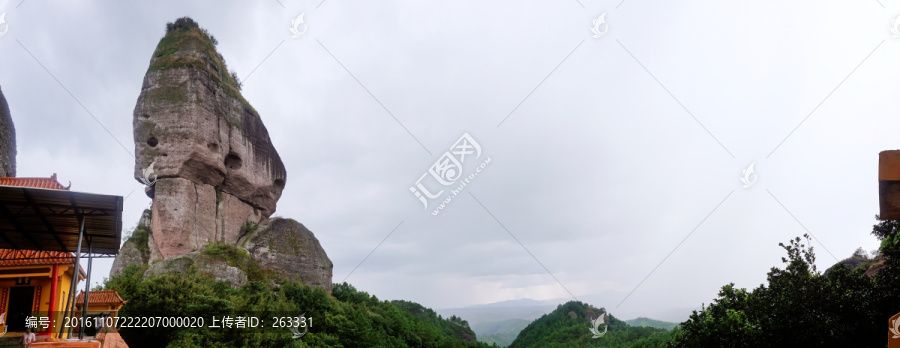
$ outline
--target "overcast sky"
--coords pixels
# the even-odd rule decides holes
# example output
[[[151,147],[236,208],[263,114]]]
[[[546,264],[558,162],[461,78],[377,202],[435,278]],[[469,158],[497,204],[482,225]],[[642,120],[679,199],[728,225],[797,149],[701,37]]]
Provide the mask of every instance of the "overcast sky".
[[[639,0],[362,2],[344,0],[228,2],[215,5],[198,2],[45,2],[33,0],[0,0],[6,23],[0,24],[0,84],[9,104],[17,133],[19,176],[48,176],[55,172],[72,190],[125,196],[125,230],[131,229],[150,202],[133,176],[132,114],[152,53],[168,22],[189,15],[218,39],[220,53],[244,81],[243,94],[259,112],[287,169],[289,179],[275,215],[296,218],[315,233],[334,264],[334,282],[344,280],[383,299],[409,299],[437,309],[516,299],[610,298],[600,305],[618,317],[661,316],[667,311],[709,303],[724,284],[756,288],[785,253],[777,244],[810,231],[821,271],[859,248],[875,249],[878,241],[869,234],[878,210],[877,177],[878,151],[899,148],[900,40],[891,37],[892,20],[900,13],[900,2],[887,0],[863,0],[836,2],[654,2]],[[491,161],[436,217],[408,190],[466,132],[481,146],[481,155],[461,163],[466,176],[488,157]],[[292,39],[291,22],[304,13],[301,36]],[[749,188],[743,188],[742,172],[754,162]],[[593,21],[605,12],[605,21],[594,38]],[[109,260],[96,267],[95,280],[108,272]]]

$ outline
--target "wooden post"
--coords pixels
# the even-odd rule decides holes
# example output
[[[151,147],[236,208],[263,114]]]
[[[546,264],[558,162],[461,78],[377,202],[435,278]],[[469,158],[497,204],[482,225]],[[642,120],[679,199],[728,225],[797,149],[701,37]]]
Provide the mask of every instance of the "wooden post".
[[[882,151],[879,155],[879,165],[878,172],[879,188],[880,210],[879,216],[881,220],[900,220],[900,150],[890,150],[888,151]]]
[[[900,348],[900,313],[897,313],[889,319],[888,324],[888,348]]]

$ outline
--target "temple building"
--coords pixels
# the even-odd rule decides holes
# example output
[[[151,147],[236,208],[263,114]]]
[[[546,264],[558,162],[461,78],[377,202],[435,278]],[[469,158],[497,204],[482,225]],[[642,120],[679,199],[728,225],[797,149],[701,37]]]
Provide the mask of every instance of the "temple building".
[[[47,178],[39,177],[0,177],[0,186],[10,186],[61,190],[69,190],[71,186],[71,181],[68,186],[64,186],[57,181],[57,174],[53,173],[51,177]]]
[[[36,329],[37,341],[28,346],[59,346],[100,347],[98,339],[85,339],[86,330],[77,330],[77,334],[69,327],[65,327],[67,317],[72,318],[116,315],[125,301],[114,291],[92,292],[87,288],[75,299],[79,282],[90,283],[93,258],[115,256],[121,243],[121,217],[123,197],[70,191],[71,184],[64,186],[57,181],[57,175],[48,177],[0,177],[0,337],[0,346],[15,342],[25,330],[26,324]],[[81,261],[87,259],[87,273],[80,265]]]
[[[0,249],[0,314],[4,318],[2,331],[8,335],[25,332],[26,317],[47,317],[48,324],[56,321],[55,325],[48,325],[47,329],[38,328],[37,333],[59,332],[58,327],[63,324],[58,318],[65,309],[68,292],[71,287],[75,257],[74,253],[47,251]],[[84,270],[79,267],[78,276],[79,282],[85,279]]]
[[[39,328],[36,332],[48,335],[52,332],[59,332],[58,328],[62,323],[58,318],[60,313],[65,310],[73,276],[75,257],[74,253],[68,252],[37,250],[0,249],[0,312],[2,329],[0,331],[8,335],[24,332],[27,316],[48,317],[48,329]],[[29,177],[0,177],[0,186],[11,186],[58,190],[69,190],[71,183],[65,187],[57,181],[55,172],[50,178]],[[85,271],[79,266],[78,282],[83,281],[85,277]],[[55,321],[55,325],[49,325]]]
[[[118,310],[127,302],[120,296],[116,290],[101,290],[99,291],[91,291],[89,298],[89,304],[87,310],[88,317],[99,316],[111,317],[114,318],[118,316]],[[84,291],[78,293],[75,303],[79,315],[84,303]]]

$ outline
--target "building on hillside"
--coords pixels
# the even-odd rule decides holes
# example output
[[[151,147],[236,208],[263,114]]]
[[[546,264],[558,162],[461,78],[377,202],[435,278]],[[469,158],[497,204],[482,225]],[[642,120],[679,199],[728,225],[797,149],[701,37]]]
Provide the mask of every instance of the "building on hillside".
[[[87,310],[88,317],[95,316],[102,316],[114,318],[118,316],[118,311],[126,302],[118,293],[116,290],[104,290],[100,291],[91,291],[89,297],[89,304]],[[76,315],[80,315],[84,302],[84,292],[82,291],[77,294],[75,302],[76,306]]]

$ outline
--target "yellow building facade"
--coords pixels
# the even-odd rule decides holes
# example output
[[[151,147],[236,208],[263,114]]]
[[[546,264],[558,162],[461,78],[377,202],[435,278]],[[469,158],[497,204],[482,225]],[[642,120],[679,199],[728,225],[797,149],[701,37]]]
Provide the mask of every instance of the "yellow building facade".
[[[0,332],[5,332],[6,336],[19,334],[25,331],[26,320],[30,317],[36,317],[38,321],[38,329],[34,331],[39,335],[60,338],[66,338],[58,334],[64,323],[63,313],[68,303],[74,267],[75,254],[66,252],[0,249],[0,314],[3,318]],[[78,282],[84,280],[84,271],[78,266]]]
[[[58,346],[61,342],[69,345],[72,341],[58,342],[69,337],[69,327],[82,327],[81,312],[73,295],[78,283],[88,277],[80,265],[76,265],[76,256],[72,251],[78,250],[82,258],[87,257],[89,270],[92,258],[115,256],[121,243],[121,214],[123,203],[123,197],[69,191],[71,184],[64,186],[57,181],[57,175],[48,177],[0,177],[0,249],[0,336],[4,336],[0,345],[5,345],[22,334],[27,326],[34,328],[38,341],[31,345]],[[88,316],[114,316],[125,301],[113,291],[90,294]],[[80,346],[97,341],[72,343]],[[78,332],[79,339],[88,330],[82,330]]]
[[[116,290],[101,290],[97,291],[90,291],[89,296],[89,304],[87,310],[87,316],[93,316],[102,315],[102,316],[114,318],[118,316],[118,310],[124,305],[126,301],[120,297]],[[75,303],[77,311],[76,316],[80,316],[84,302],[84,292],[82,291],[78,293]]]

